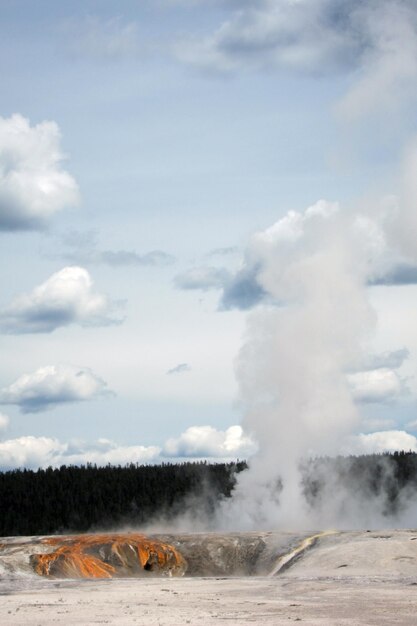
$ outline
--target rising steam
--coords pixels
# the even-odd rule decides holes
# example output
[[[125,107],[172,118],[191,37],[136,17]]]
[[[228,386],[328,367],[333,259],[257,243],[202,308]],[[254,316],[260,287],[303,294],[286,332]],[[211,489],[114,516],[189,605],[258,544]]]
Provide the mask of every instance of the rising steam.
[[[268,294],[268,302],[249,314],[245,342],[238,355],[237,372],[244,414],[243,427],[259,443],[259,451],[251,461],[249,470],[240,474],[232,498],[222,504],[219,514],[219,525],[244,528],[379,525],[386,523],[382,502],[375,497],[371,503],[340,481],[337,473],[321,477],[321,500],[315,510],[308,506],[299,465],[312,457],[343,452],[351,435],[358,431],[361,418],[353,382],[361,380],[361,365],[369,359],[377,317],[370,304],[369,285],[415,282],[417,254],[417,143],[410,139],[411,117],[403,114],[412,108],[417,95],[415,87],[417,32],[417,11],[414,2],[388,0],[376,3],[370,0],[362,3],[342,3],[346,18],[344,34],[366,33],[367,44],[359,58],[356,74],[351,76],[348,89],[335,108],[345,128],[360,123],[363,142],[373,138],[363,124],[377,124],[380,133],[396,131],[397,138],[408,136],[398,195],[356,210],[347,210],[333,203],[321,201],[303,212],[290,212],[271,227],[253,237],[244,260],[249,269],[256,268],[258,287]],[[384,379],[394,388],[398,381],[387,369],[365,379],[369,390],[369,383]],[[325,2],[310,5],[321,11],[331,6]],[[393,480],[387,466],[386,481]],[[350,32],[347,23],[356,27]]]
[[[245,414],[243,428],[259,443],[259,451],[250,463],[250,469],[240,475],[231,501],[223,503],[220,513],[221,524],[245,529],[258,528],[294,528],[333,525],[352,527],[362,523],[383,525],[382,503],[374,500],[372,511],[362,498],[357,498],[333,477],[323,481],[320,506],[314,510],[309,507],[303,492],[300,464],[317,455],[333,455],[343,448],[343,443],[359,428],[360,417],[349,372],[357,371],[367,357],[377,317],[369,302],[369,284],[393,263],[412,261],[411,233],[416,235],[414,204],[402,198],[376,217],[374,212],[344,212],[337,204],[320,201],[303,213],[291,212],[268,229],[253,236],[247,256],[247,263],[256,263],[261,269],[257,279],[270,297],[270,303],[251,313],[248,318],[246,338],[238,358],[237,371]],[[415,158],[414,152],[404,168],[408,171]]]

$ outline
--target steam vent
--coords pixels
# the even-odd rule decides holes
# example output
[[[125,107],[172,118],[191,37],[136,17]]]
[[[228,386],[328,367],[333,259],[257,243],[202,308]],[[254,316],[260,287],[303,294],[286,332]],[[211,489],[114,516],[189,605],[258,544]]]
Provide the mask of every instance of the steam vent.
[[[41,546],[52,549],[44,553],[31,555],[30,562],[36,573],[42,576],[62,578],[98,578],[139,577],[151,574],[158,575],[179,576],[183,575],[186,569],[186,562],[176,549],[170,545],[154,539],[149,538],[141,534],[129,533],[127,534],[99,534],[49,537],[41,539]]]

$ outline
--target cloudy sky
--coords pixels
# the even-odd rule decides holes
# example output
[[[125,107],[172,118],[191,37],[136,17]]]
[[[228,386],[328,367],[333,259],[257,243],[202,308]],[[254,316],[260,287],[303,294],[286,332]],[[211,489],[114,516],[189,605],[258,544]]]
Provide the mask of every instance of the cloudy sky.
[[[337,272],[310,272],[312,262],[329,236],[336,243],[345,219],[350,259],[362,259],[355,280],[363,283],[373,320],[354,329],[362,351],[338,361],[361,420],[340,444],[340,451],[365,451],[401,448],[417,450],[416,372],[417,356],[417,182],[417,7],[414,0],[80,0],[69,2],[0,0],[0,469],[92,461],[99,463],[150,462],[177,458],[244,459],[256,450],[255,434],[242,430],[249,391],[242,388],[242,346],[266,311],[288,308],[300,295],[296,288],[299,275],[323,285],[323,303],[341,279]],[[345,289],[342,309],[349,313],[350,292]]]

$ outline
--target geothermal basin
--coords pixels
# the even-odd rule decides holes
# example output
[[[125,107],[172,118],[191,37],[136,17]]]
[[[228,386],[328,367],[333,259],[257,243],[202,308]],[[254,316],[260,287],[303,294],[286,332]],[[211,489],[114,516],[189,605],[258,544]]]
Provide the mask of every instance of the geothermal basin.
[[[286,624],[290,621],[303,621],[308,624],[370,624],[417,624],[417,530],[291,533],[287,532],[213,533],[177,534],[105,533],[43,537],[11,537],[0,540],[0,624],[8,624],[131,624],[155,625],[198,624]]]

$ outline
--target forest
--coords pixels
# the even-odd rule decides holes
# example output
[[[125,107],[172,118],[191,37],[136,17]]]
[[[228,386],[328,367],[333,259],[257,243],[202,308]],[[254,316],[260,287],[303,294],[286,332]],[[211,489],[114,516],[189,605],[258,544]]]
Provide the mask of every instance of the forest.
[[[193,462],[177,464],[112,466],[98,467],[92,464],[33,470],[19,469],[0,473],[0,536],[35,535],[103,530],[127,527],[140,528],[162,519],[168,522],[188,509],[209,522],[220,499],[231,497],[237,474],[249,467],[244,460],[233,463],[221,463]],[[352,497],[360,491],[365,498],[382,497],[385,513],[389,515],[397,511],[405,492],[409,498],[417,497],[417,453],[403,451],[389,454],[310,459],[301,468],[303,493],[309,506],[313,507],[319,504],[330,476],[333,485],[343,486]]]
[[[237,473],[246,467],[246,462],[209,464],[204,462],[175,464],[111,466],[99,467],[92,464],[84,466],[65,466],[36,470],[21,469],[0,473],[0,536],[29,535],[75,532],[112,529],[126,525],[141,527],[157,519],[171,519],[190,507],[198,507],[201,514],[210,517],[219,498],[230,496]]]

